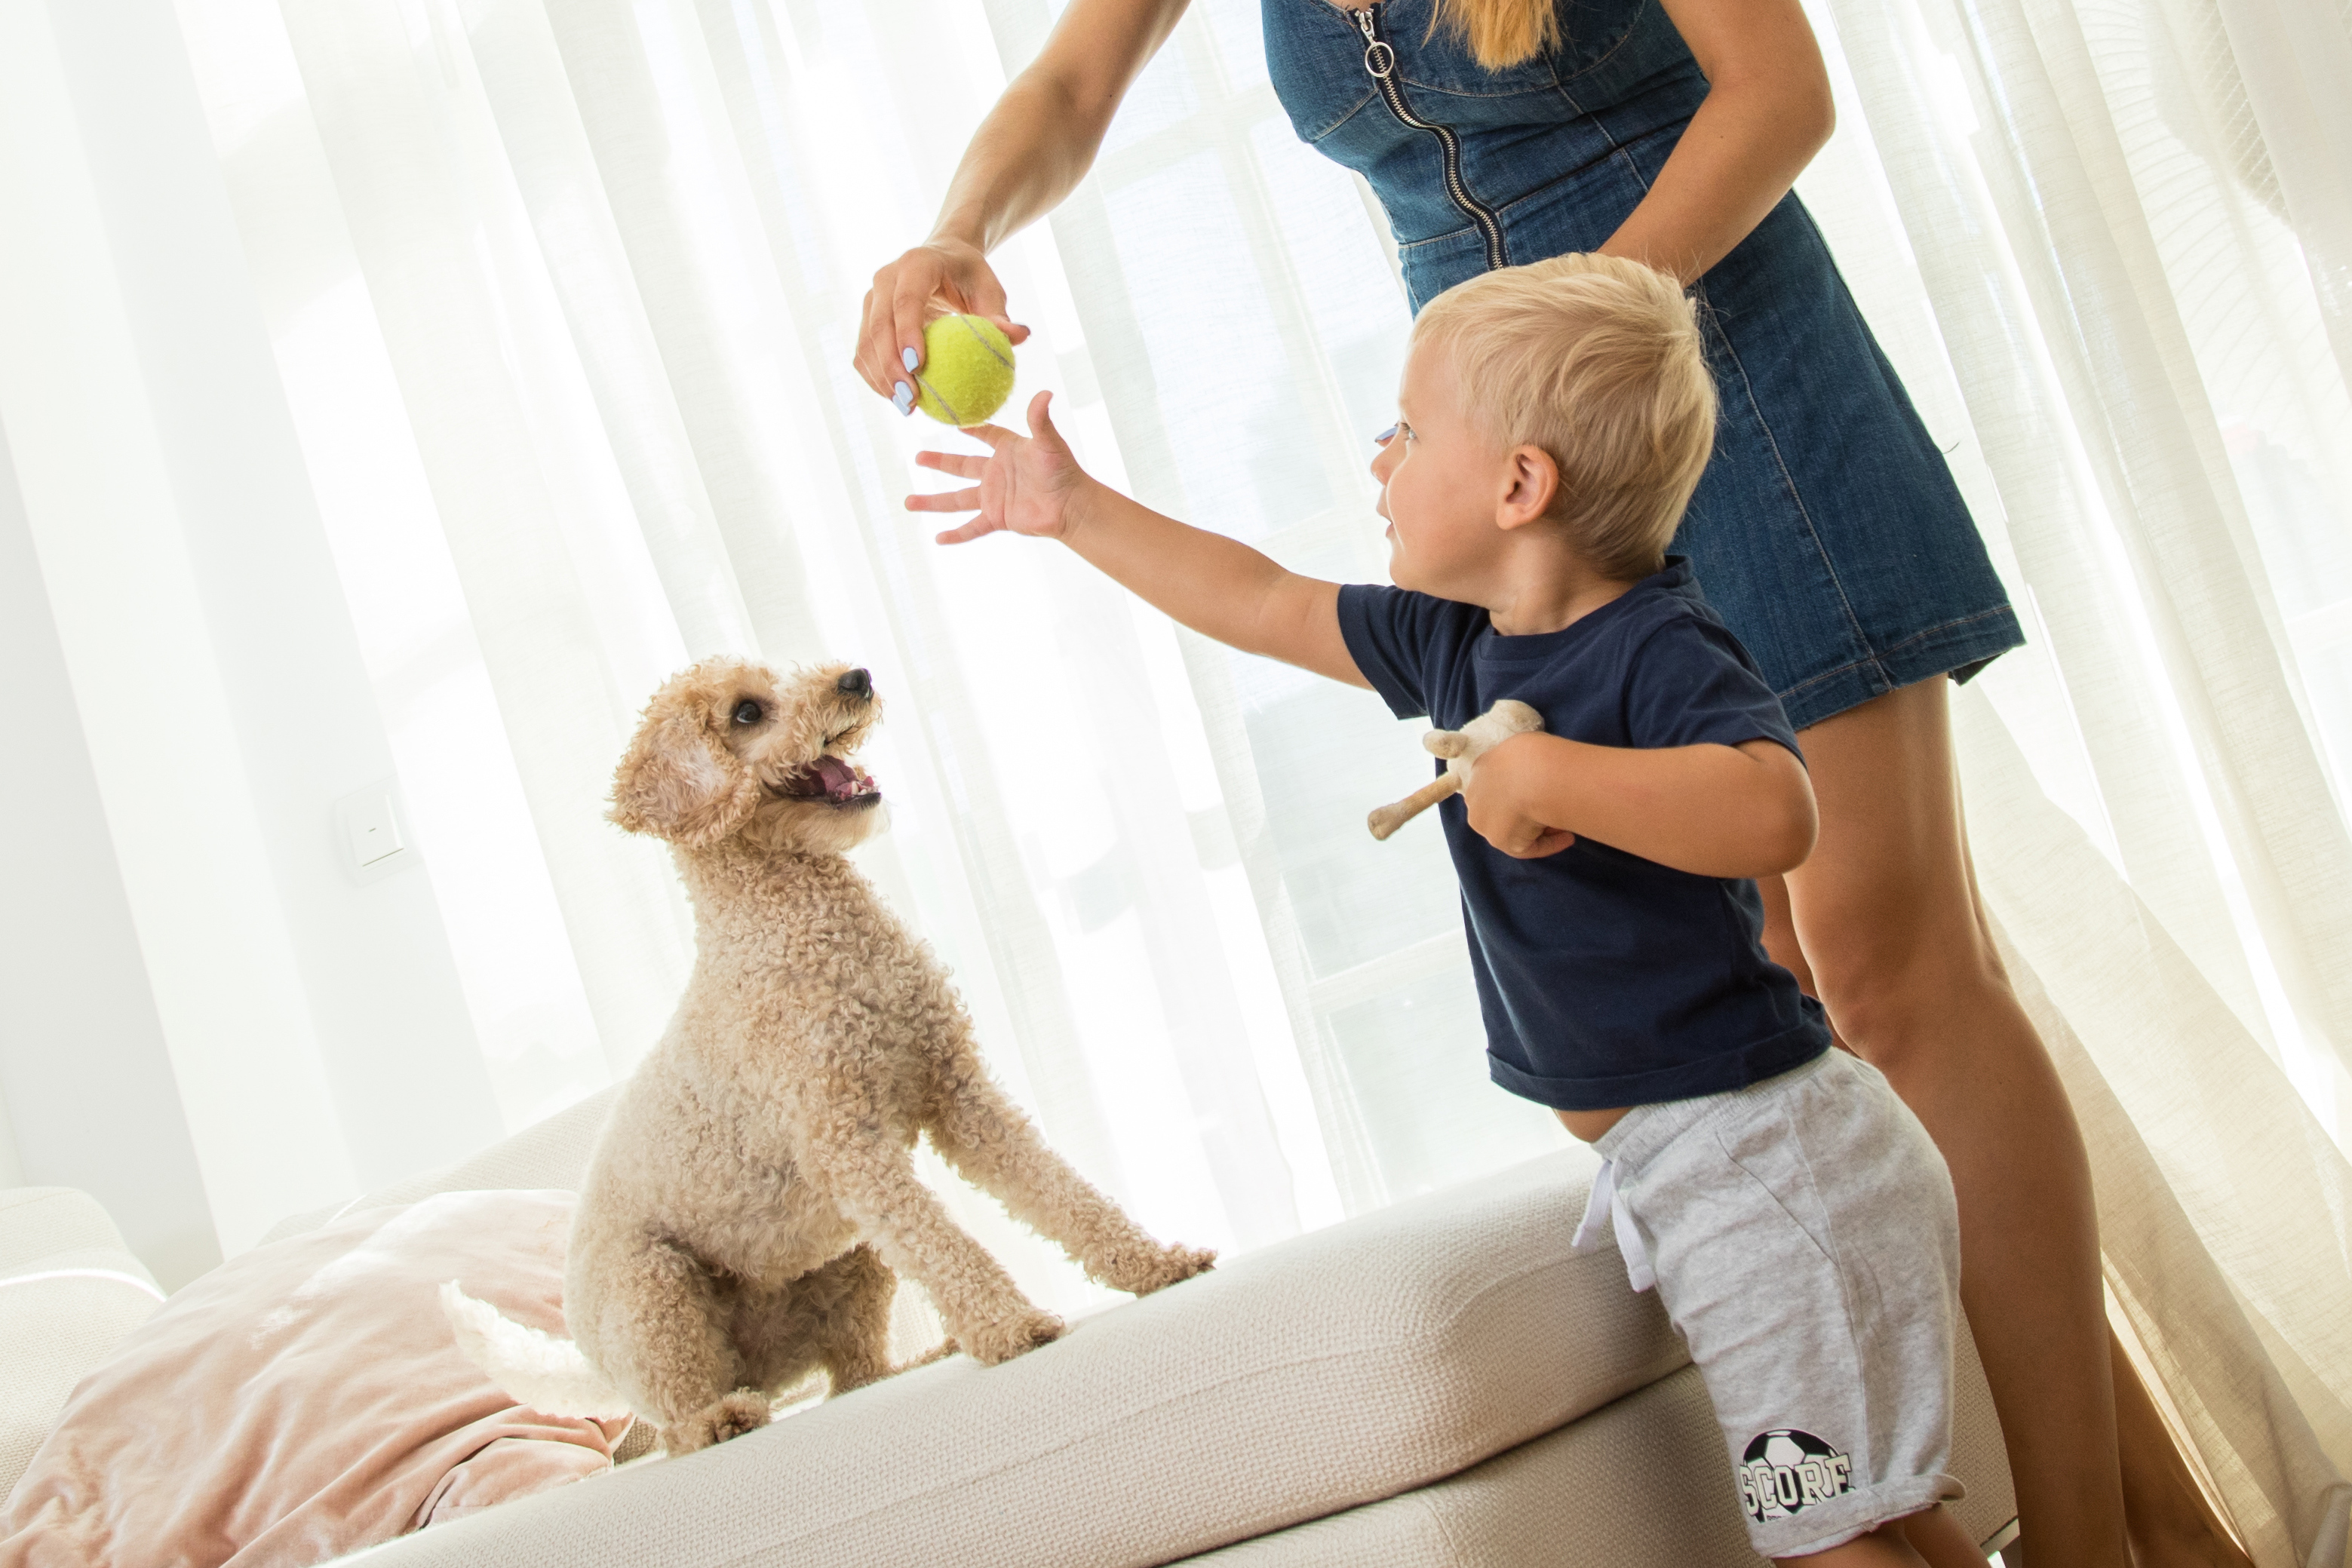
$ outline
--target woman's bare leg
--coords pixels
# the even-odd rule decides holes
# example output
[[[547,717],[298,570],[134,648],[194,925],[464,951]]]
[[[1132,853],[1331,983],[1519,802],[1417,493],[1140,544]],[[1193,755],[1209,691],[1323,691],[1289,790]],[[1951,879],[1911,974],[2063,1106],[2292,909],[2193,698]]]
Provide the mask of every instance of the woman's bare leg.
[[[2053,1063],[2010,988],[1977,906],[1964,844],[1943,677],[1884,695],[1809,728],[1801,737],[1820,804],[1821,835],[1812,858],[1786,879],[1788,913],[1809,972],[1843,1041],[1885,1073],[1944,1153],[1959,1199],[1963,1256],[1962,1293],[2006,1438],[2024,1537],[2036,1563],[2124,1568],[2128,1560],[2095,1218],[2085,1148]]]
[[[2106,1331],[2123,1503],[2133,1559],[2144,1568],[2250,1568],[2250,1562],[2200,1491],[2120,1345]],[[1825,788],[1843,795],[1852,789],[1852,753],[1866,754],[1890,737],[1895,747],[1927,746],[1934,754],[1906,767],[1897,759],[1881,759],[1874,768],[1879,783],[1864,783],[1863,789],[1881,789],[1890,779],[1901,789],[1925,794],[1943,767],[1949,779],[1949,745],[1946,709],[1948,686],[1940,677],[1811,727],[1802,737],[1819,788],[1824,765],[1835,778]],[[1766,945],[1775,960],[1790,968],[1809,994],[1821,995],[1811,963],[1798,936],[1790,892],[1781,878],[1761,883],[1767,918]],[[1999,977],[1968,860],[1955,789],[1950,822],[1965,873],[1969,911],[1986,961]],[[2022,1031],[2038,1056],[2042,1047],[2000,979],[2004,1000],[1983,1022]],[[1899,843],[1935,843],[1937,835],[1908,831],[1896,835]],[[1885,793],[1874,802],[1901,817],[1906,809]],[[1880,1061],[1908,1100],[1906,1075]],[[2021,1479],[2021,1509],[2030,1521],[2036,1515]],[[1815,886],[1815,904],[1839,893],[1834,886]],[[1946,1134],[1924,1111],[1920,1113],[1942,1143]],[[2062,1556],[2054,1541],[2042,1558],[2046,1563]],[[1832,831],[1830,805],[1823,806],[1824,837]],[[1984,1291],[1963,1286],[1972,1303]],[[1891,867],[1885,873],[1891,879],[1906,874]],[[1819,919],[1825,931],[1833,922],[1824,915]],[[1910,706],[1927,712],[1891,712]],[[1996,1403],[2001,1403],[2001,1385],[1995,1384]],[[1997,1313],[1994,1333],[2007,1320]],[[2013,1467],[2020,1451],[2012,1437]],[[1863,831],[1886,834],[1883,826]],[[1963,1135],[1972,1124],[1961,1118]],[[2015,1426],[2004,1412],[2004,1428]]]
[[[2145,1568],[2253,1568],[2252,1562],[2214,1513],[2120,1341],[2111,1337],[2111,1363],[2116,1390],[2127,1531],[2137,1562]]]

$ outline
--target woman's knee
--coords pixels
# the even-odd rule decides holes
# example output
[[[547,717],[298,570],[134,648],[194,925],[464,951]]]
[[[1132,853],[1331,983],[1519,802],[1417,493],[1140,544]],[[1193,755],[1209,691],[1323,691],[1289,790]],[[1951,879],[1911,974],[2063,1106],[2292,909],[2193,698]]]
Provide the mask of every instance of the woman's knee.
[[[1842,1041],[1893,1079],[1963,1046],[1975,1031],[1969,1023],[2014,1010],[2018,1004],[1996,955],[1981,942],[1960,939],[1905,951],[1881,944],[1864,944],[1836,958],[1816,955],[1813,965],[1819,998]]]

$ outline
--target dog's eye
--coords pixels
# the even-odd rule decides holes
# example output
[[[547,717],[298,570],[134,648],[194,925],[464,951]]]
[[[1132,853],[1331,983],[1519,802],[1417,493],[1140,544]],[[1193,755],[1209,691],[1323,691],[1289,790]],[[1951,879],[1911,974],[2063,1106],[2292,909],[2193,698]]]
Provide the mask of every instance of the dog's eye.
[[[735,724],[747,726],[760,722],[764,716],[764,709],[757,700],[746,698],[740,702],[733,711],[732,717]]]

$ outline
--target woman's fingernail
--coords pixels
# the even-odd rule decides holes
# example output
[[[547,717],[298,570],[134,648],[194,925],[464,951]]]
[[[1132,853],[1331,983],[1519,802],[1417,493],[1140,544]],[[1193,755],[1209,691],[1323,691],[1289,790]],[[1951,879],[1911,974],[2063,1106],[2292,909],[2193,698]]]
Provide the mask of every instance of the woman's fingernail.
[[[903,415],[909,414],[916,396],[912,389],[906,382],[898,382],[894,384],[892,401],[898,412]]]
[[[901,359],[904,368],[910,373],[918,369],[920,361],[917,350],[911,347],[902,348]]]
[[[1372,439],[1376,444],[1384,445],[1395,436],[1399,427],[1393,424],[1377,434]]]

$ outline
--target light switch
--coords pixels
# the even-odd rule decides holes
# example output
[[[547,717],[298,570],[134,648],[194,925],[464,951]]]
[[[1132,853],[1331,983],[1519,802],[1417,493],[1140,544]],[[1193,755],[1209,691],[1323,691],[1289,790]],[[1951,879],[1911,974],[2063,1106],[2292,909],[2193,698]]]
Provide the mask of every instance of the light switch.
[[[404,851],[389,791],[366,791],[348,801],[346,821],[351,851],[356,866],[363,868],[373,866]]]

